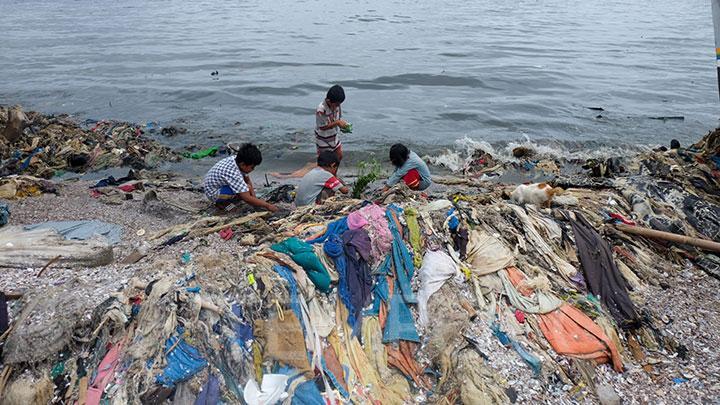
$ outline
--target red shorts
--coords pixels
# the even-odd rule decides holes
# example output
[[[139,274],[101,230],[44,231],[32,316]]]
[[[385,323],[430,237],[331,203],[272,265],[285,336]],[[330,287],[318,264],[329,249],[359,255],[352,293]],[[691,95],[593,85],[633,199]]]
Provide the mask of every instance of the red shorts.
[[[421,179],[420,175],[417,169],[411,169],[403,176],[403,180],[409,188],[414,190],[419,188]]]

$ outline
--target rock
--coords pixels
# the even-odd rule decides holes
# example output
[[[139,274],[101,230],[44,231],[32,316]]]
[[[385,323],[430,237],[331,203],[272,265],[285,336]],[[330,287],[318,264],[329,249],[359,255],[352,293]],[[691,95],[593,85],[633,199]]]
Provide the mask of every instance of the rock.
[[[528,147],[521,146],[513,149],[512,152],[513,156],[516,158],[530,157],[530,156],[534,155],[535,151],[532,149]]]
[[[8,120],[2,134],[5,139],[11,143],[15,142],[22,137],[24,129],[29,126],[29,120],[21,108],[16,106],[9,109],[8,114]]]
[[[602,384],[598,384],[596,387],[596,392],[598,396],[599,402],[603,405],[619,405],[622,403],[621,399],[617,394],[614,389],[610,386]]]

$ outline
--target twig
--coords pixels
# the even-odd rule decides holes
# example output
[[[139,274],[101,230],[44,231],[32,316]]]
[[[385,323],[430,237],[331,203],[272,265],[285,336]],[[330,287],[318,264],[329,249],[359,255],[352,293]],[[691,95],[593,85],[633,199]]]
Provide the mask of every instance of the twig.
[[[40,270],[36,276],[36,277],[40,277],[46,269],[47,269],[52,265],[58,261],[62,256],[58,255],[52,259]]]

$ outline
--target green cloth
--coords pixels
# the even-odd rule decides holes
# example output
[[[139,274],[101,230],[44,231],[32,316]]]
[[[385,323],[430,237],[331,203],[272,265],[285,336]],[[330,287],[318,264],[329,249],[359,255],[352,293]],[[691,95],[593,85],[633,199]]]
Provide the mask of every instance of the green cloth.
[[[422,267],[422,259],[423,255],[422,248],[422,241],[419,226],[417,219],[417,211],[412,208],[405,208],[405,215],[409,233],[410,243],[414,252],[414,264],[416,268]]]
[[[219,147],[215,146],[193,153],[187,153],[183,154],[184,157],[194,159],[201,159],[210,156],[215,156],[219,149]]]
[[[329,292],[330,288],[330,277],[328,271],[314,252],[313,247],[309,244],[297,238],[293,237],[271,246],[272,250],[289,255],[292,259],[306,271],[308,277],[318,290],[325,293]]]

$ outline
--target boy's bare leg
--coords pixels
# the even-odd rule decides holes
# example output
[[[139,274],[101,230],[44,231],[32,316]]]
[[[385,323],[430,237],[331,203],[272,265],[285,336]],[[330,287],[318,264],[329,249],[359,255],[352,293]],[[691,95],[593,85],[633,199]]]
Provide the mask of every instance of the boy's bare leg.
[[[301,178],[310,171],[317,166],[316,162],[308,162],[306,165],[299,169],[290,173],[270,172],[269,174],[274,177],[279,179],[296,178]]]

